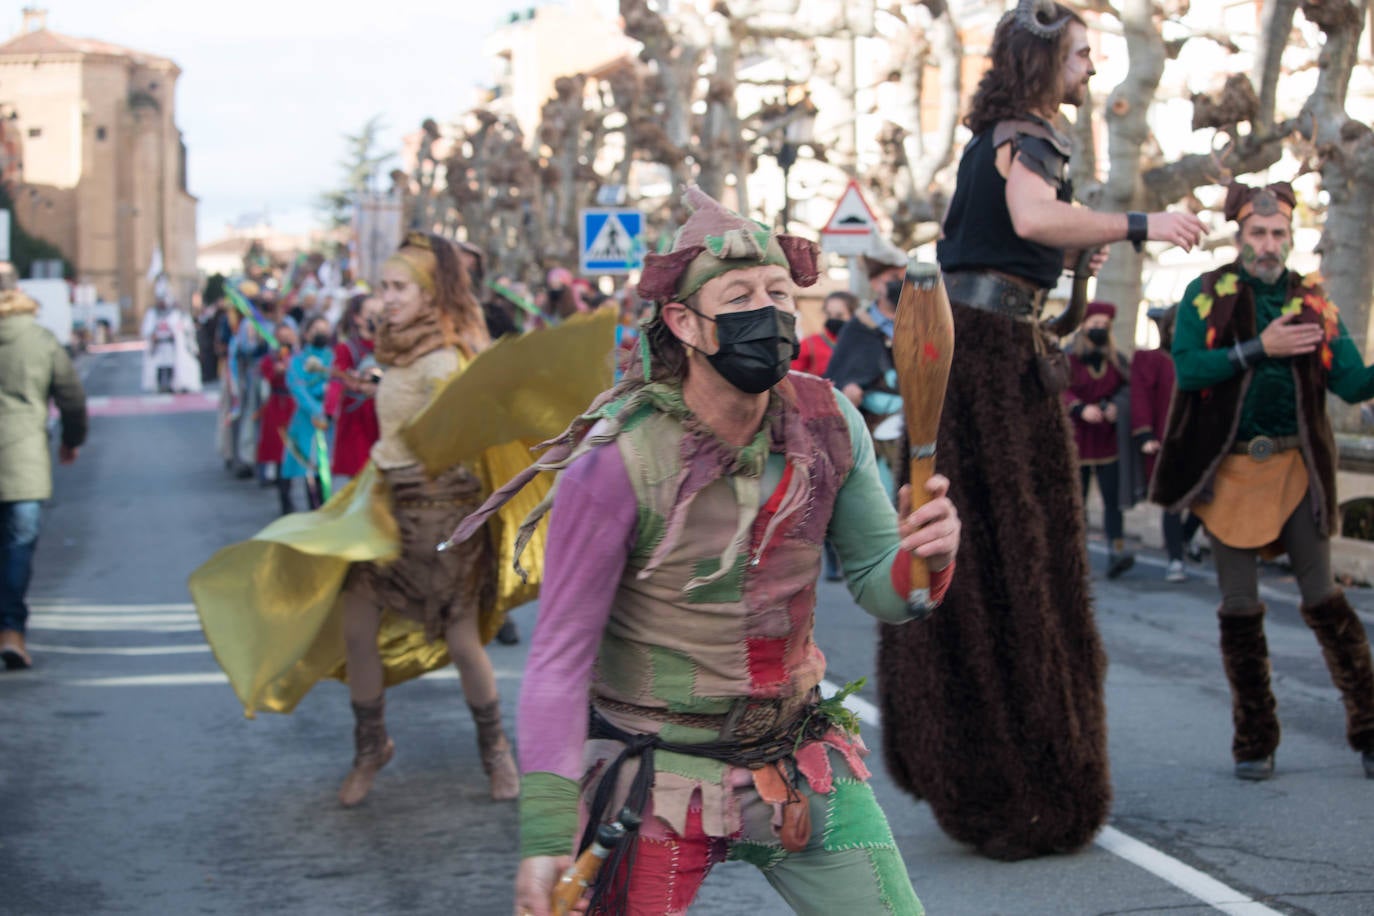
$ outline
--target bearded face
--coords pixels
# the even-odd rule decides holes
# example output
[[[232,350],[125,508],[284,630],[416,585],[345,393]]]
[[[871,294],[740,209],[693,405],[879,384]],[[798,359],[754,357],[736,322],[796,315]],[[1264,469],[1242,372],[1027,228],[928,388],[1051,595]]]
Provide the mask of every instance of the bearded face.
[[[1238,235],[1239,260],[1246,272],[1265,283],[1270,284],[1277,282],[1286,268],[1286,263],[1292,249],[1291,217],[1283,213],[1276,204],[1268,206],[1261,197],[1256,197],[1254,210],[1242,223]]]
[[[1069,24],[1067,56],[1061,68],[1061,92],[1063,105],[1081,106],[1086,100],[1090,78],[1096,73],[1091,58],[1091,49],[1089,45],[1086,27],[1076,22]]]

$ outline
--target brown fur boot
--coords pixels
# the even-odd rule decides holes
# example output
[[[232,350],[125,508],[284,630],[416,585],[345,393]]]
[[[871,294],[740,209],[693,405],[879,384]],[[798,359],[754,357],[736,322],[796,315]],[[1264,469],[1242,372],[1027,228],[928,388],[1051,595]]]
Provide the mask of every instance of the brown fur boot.
[[[1318,603],[1301,609],[1303,618],[1316,635],[1333,682],[1341,694],[1346,713],[1348,742],[1352,748],[1367,755],[1374,752],[1374,667],[1371,663],[1371,652],[1364,626],[1340,589]]]
[[[1272,757],[1279,743],[1280,728],[1276,712],[1276,702],[1270,687],[1270,665],[1263,625],[1265,606],[1261,604],[1238,612],[1228,609],[1219,609],[1220,641],[1223,663],[1233,697],[1233,757],[1237,764],[1237,777],[1262,780],[1272,774]]]
[[[478,744],[483,768],[489,777],[491,797],[496,800],[508,800],[517,798],[519,794],[519,774],[511,751],[511,747],[503,729],[499,699],[479,707],[468,705],[477,729]]]
[[[353,702],[352,706],[355,717],[355,756],[353,768],[342,783],[338,795],[340,803],[346,807],[352,807],[362,802],[368,794],[379,771],[393,758],[395,751],[394,744],[387,734],[384,719],[384,695],[373,701],[363,703]]]

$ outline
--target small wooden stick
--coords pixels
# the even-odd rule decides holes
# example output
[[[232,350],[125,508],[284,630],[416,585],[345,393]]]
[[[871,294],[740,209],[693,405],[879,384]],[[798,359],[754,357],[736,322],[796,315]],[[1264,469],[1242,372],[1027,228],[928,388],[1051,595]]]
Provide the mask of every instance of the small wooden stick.
[[[917,263],[909,266],[894,320],[893,356],[898,378],[910,451],[909,474],[910,503],[912,512],[931,500],[926,485],[935,471],[936,444],[955,341],[952,312],[938,265]],[[930,609],[930,571],[924,559],[913,554],[911,558],[909,605],[914,609]]]
[[[552,892],[550,908],[551,916],[566,916],[583,897],[596,880],[601,868],[610,852],[625,837],[626,829],[620,822],[602,824],[597,830],[595,839],[562,876]]]

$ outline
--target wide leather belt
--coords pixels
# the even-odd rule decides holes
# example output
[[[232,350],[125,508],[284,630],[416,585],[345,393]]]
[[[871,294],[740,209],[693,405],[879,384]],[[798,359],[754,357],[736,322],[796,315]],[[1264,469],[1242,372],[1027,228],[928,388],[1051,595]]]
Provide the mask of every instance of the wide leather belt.
[[[951,300],[970,307],[1002,314],[1008,317],[1031,320],[1038,317],[1045,300],[1046,290],[1016,281],[996,273],[984,271],[962,271],[945,274],[944,279],[948,295]]]
[[[1230,453],[1247,455],[1256,461],[1262,462],[1267,460],[1279,452],[1299,447],[1301,443],[1298,435],[1276,437],[1258,436],[1248,440],[1235,442]]]

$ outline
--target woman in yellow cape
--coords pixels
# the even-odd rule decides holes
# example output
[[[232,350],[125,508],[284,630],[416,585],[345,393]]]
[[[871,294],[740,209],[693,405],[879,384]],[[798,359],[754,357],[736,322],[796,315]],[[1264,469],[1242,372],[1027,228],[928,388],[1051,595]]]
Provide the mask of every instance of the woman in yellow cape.
[[[519,779],[502,725],[496,682],[484,645],[496,633],[506,609],[535,595],[538,582],[515,579],[498,557],[511,555],[515,525],[496,525],[484,536],[440,552],[435,549],[488,492],[531,463],[526,442],[573,417],[609,380],[610,323],[600,316],[547,333],[561,340],[516,339],[502,342],[474,361],[491,343],[454,245],[438,236],[413,231],[383,268],[381,290],[386,319],[377,343],[377,360],[387,367],[376,396],[381,435],[363,472],[320,511],[283,517],[251,540],[221,550],[191,576],[190,585],[208,641],[250,716],[257,710],[288,712],[323,676],[346,679],[355,716],[355,759],[338,795],[346,807],[363,801],[379,771],[395,754],[384,720],[384,687],[455,661],[477,729],[479,747],[494,799],[516,798]],[[541,497],[535,493],[504,517],[515,521]],[[481,399],[468,382],[480,382]]]

